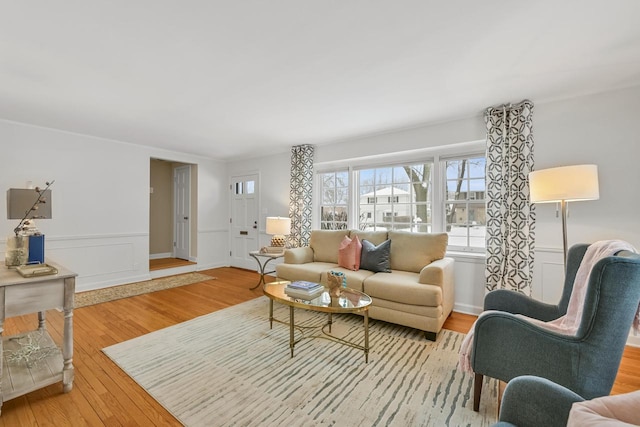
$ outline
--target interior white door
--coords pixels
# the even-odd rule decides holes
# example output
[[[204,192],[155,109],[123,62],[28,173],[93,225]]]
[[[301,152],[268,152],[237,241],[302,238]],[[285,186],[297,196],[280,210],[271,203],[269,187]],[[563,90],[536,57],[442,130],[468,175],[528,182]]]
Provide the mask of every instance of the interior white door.
[[[258,202],[259,198],[258,189],[258,174],[231,177],[231,216],[230,220],[231,224],[230,261],[231,266],[248,269],[256,269],[256,263],[254,259],[249,256],[249,252],[258,249],[259,242],[258,241]]]
[[[189,260],[190,252],[190,172],[191,167],[187,165],[174,168],[174,204],[175,208],[174,223],[174,257],[182,259]]]

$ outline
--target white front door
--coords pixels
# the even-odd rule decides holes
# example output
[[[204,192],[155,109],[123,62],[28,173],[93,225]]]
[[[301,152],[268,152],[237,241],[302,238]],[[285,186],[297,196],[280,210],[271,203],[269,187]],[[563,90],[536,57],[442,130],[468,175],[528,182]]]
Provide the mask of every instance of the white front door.
[[[231,224],[231,240],[230,244],[231,252],[230,257],[231,259],[230,266],[248,269],[256,269],[256,261],[249,256],[249,252],[257,250],[259,245],[258,238],[258,174],[231,177],[231,216],[230,220]]]
[[[182,259],[189,260],[190,252],[190,165],[178,167],[174,169],[174,204],[175,208],[174,223],[174,257]]]

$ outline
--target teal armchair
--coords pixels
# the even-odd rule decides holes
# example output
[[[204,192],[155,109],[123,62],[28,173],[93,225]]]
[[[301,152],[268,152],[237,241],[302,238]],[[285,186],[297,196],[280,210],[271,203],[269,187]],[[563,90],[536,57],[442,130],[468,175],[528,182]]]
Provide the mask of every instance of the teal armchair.
[[[581,396],[562,386],[543,378],[532,376],[521,376],[513,379],[507,386],[504,393],[498,422],[492,427],[537,427],[541,426],[550,427],[583,426],[588,425],[625,426],[638,425],[640,421],[640,390],[627,393],[586,400]]]
[[[575,336],[564,335],[537,326],[514,315],[519,314],[545,321],[553,320],[565,314],[578,268],[588,246],[583,244],[571,247],[568,254],[566,275],[562,297],[557,305],[546,304],[512,291],[493,291],[486,295],[484,310],[499,310],[481,316],[475,324],[475,335],[471,352],[471,366],[475,373],[474,398],[474,410],[478,411],[484,375],[506,382],[523,375],[533,375],[546,378],[571,390],[586,399],[608,395],[613,385],[628,336],[640,299],[640,255],[625,251],[598,261],[593,267],[588,284],[581,322]]]
[[[569,413],[574,402],[580,402],[585,401],[582,397],[568,389],[543,378],[532,376],[520,376],[510,381],[505,390],[500,409],[499,422],[492,427],[566,427]]]

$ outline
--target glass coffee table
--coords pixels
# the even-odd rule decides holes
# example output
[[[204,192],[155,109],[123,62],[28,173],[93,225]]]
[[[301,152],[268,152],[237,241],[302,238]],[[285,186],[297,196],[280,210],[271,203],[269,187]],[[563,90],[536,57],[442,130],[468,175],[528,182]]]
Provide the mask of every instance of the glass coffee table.
[[[274,321],[284,324],[288,323],[273,317],[273,302],[275,301],[289,307],[289,319],[290,337],[289,344],[292,358],[293,357],[295,344],[306,338],[325,338],[364,351],[366,364],[368,361],[369,346],[368,315],[368,310],[372,300],[369,296],[362,292],[348,288],[340,288],[340,297],[331,297],[327,288],[320,296],[310,300],[295,298],[291,297],[285,293],[285,288],[289,281],[278,281],[265,284],[263,288],[265,294],[270,300],[269,312],[270,330]],[[364,346],[359,344],[331,335],[332,315],[337,314],[350,313],[362,313],[364,320]],[[296,308],[318,312],[328,313],[327,323],[318,327],[304,327],[295,325],[294,310]],[[307,329],[321,329],[322,335],[305,335]],[[295,340],[295,332],[297,328],[303,335]]]

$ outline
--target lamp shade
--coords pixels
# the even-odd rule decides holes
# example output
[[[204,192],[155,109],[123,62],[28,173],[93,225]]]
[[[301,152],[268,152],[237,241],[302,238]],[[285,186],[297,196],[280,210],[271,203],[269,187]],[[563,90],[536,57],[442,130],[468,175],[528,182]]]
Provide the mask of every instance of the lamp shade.
[[[25,217],[29,218],[52,219],[51,189],[43,192],[42,200],[46,200],[46,203],[36,203],[40,194],[33,189],[20,189],[12,188],[7,190],[7,219],[21,219]],[[35,210],[30,209],[35,206]]]
[[[266,233],[272,235],[286,235],[290,234],[291,221],[290,218],[284,217],[266,217]]]
[[[531,203],[544,203],[566,201],[595,200],[599,198],[599,190],[597,165],[578,165],[559,167],[540,170],[529,173],[530,199]]]

